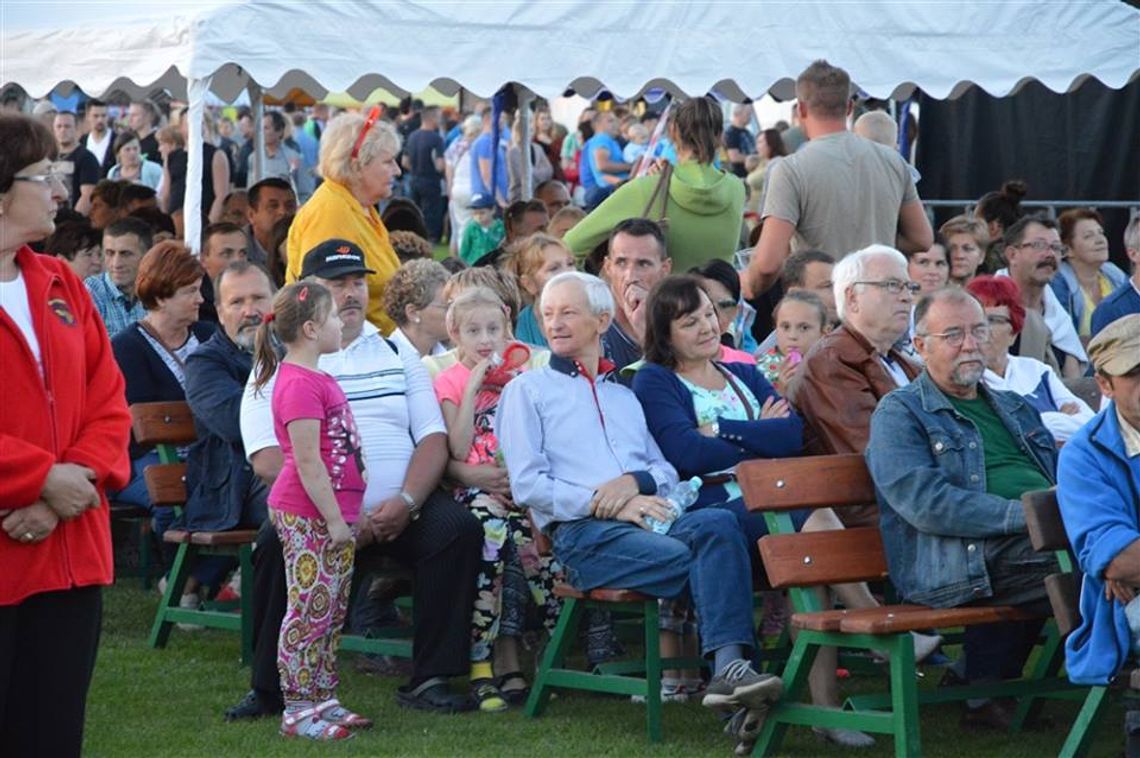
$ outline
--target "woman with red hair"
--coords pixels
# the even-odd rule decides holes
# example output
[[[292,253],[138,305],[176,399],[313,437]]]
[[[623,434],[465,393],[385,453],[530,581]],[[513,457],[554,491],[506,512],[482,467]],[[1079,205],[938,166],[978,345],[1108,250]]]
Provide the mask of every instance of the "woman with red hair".
[[[969,282],[965,287],[983,305],[991,333],[991,339],[982,346],[988,366],[982,378],[989,388],[1016,392],[1040,413],[1043,423],[1059,442],[1063,442],[1094,416],[1094,411],[1068,389],[1051,366],[1033,358],[1010,354],[1025,322],[1026,312],[1021,303],[1018,285],[1009,277],[979,276]]]

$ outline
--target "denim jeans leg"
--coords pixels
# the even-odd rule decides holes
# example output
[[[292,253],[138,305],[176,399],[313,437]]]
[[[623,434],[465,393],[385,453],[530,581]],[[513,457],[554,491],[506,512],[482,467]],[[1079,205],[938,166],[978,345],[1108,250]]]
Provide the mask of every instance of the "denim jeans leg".
[[[733,513],[720,509],[703,509],[683,514],[670,529],[668,536],[687,545],[692,555],[689,571],[689,587],[698,619],[703,654],[708,654],[724,645],[737,644],[754,649],[755,643],[752,603],[750,561],[744,535]]]
[[[640,591],[653,596],[671,598],[680,595],[686,586],[691,555],[686,545],[667,536],[656,534],[627,522],[588,518],[560,524],[553,536],[554,553],[563,567],[570,584],[581,591],[604,587],[616,587]]]
[[[147,466],[160,463],[157,451],[151,451],[132,461],[132,473],[130,482],[122,490],[108,493],[109,499],[116,502],[151,509],[149,496],[143,474]]]

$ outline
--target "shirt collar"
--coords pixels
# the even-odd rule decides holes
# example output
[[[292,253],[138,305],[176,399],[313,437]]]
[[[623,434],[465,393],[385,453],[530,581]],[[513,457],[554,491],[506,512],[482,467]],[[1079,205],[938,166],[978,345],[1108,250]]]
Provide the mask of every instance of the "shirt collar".
[[[589,372],[578,361],[569,359],[552,353],[549,364],[552,369],[571,377],[582,375],[589,377]],[[604,357],[600,357],[598,367],[598,380],[606,380],[617,366]]]
[[[113,299],[122,301],[128,309],[134,306],[138,299],[126,295],[113,281],[110,276],[109,272],[103,272],[103,279]]]
[[[1124,452],[1128,458],[1132,458],[1140,456],[1140,430],[1130,424],[1120,413],[1114,403],[1114,411],[1119,425],[1124,446]]]

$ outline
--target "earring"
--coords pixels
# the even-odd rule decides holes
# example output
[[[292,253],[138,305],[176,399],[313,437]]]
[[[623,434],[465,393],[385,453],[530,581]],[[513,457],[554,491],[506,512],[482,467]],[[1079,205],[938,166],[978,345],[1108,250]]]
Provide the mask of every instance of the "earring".
[[[421,323],[421,319],[420,317],[416,317],[413,319],[413,323],[417,324]]]

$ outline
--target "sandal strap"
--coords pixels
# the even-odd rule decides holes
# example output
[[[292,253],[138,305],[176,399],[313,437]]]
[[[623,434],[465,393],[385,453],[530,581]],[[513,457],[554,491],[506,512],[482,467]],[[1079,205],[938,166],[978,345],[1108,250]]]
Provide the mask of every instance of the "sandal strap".
[[[319,712],[316,705],[308,708],[290,713],[286,711],[283,715],[283,726],[292,727],[305,720],[315,717],[319,718]]]
[[[428,690],[439,685],[447,685],[448,681],[443,677],[433,677],[426,680],[407,694],[413,697],[418,697]]]

